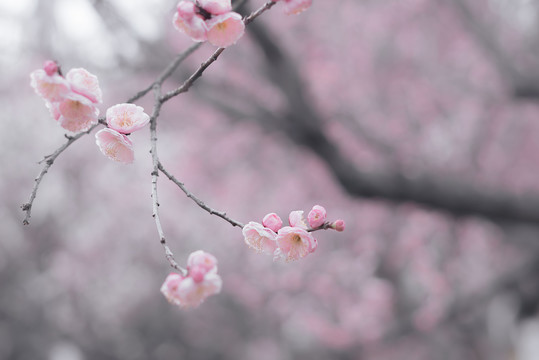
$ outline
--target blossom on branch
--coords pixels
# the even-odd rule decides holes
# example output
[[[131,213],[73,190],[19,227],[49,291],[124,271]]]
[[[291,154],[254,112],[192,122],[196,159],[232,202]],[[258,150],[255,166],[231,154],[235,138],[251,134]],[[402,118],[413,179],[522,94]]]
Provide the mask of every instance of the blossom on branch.
[[[145,113],[142,107],[132,104],[125,103],[115,105],[107,109],[106,116],[107,125],[112,129],[123,134],[129,134],[145,126],[150,121],[150,117]]]
[[[273,213],[268,213],[263,219],[262,223],[265,227],[270,229],[276,232],[281,228],[283,223],[281,219],[277,214]]]
[[[276,240],[278,247],[274,255],[275,260],[282,259],[286,261],[296,260],[302,258],[315,251],[317,247],[317,241],[311,234],[304,229],[297,227],[291,227],[287,226],[280,229],[277,235]]]
[[[325,222],[327,217],[327,213],[324,207],[323,207],[319,205],[315,205],[311,210],[308,215],[307,219],[308,219],[309,226],[312,228],[316,228],[322,226]]]
[[[132,143],[126,136],[110,128],[105,128],[97,132],[95,136],[96,138],[96,143],[103,154],[112,160],[123,163],[128,164],[132,163],[134,160],[134,153]]]
[[[34,71],[30,74],[31,84],[37,94],[43,98],[53,117],[66,130],[76,133],[88,130],[93,125],[97,124],[98,120],[99,110],[95,104],[102,102],[102,93],[98,83],[97,77],[84,69],[80,68],[70,70],[65,78],[62,75],[59,66],[53,61],[49,60],[44,63],[43,69],[39,69]]]
[[[234,44],[243,36],[245,28],[241,15],[235,12],[229,12],[214,17],[207,21],[208,30],[207,35],[208,41],[214,45],[220,47],[227,47]]]
[[[83,68],[78,68],[72,69],[66,74],[66,80],[70,83],[72,91],[76,93],[86,97],[93,103],[102,103],[102,92],[99,86],[98,78]]]
[[[60,101],[47,104],[53,116],[63,128],[71,132],[76,133],[88,130],[93,125],[97,124],[98,120],[99,110],[88,98],[75,93],[69,93]]]
[[[168,301],[183,308],[196,307],[200,305],[207,297],[219,293],[222,287],[222,281],[220,277],[217,273],[217,259],[212,255],[200,250],[191,254],[188,259],[188,272],[186,276],[176,273],[170,273],[165,280],[161,287],[161,291]]]
[[[245,25],[240,14],[232,11],[230,0],[200,0],[196,2],[183,0],[178,3],[176,12],[173,18],[173,24],[177,30],[186,34],[194,40],[199,42],[208,40],[211,44],[220,47],[227,47],[234,44],[244,34]]]
[[[250,222],[246,225],[245,225],[242,231],[244,238],[245,243],[250,247],[254,249],[258,252],[263,252],[269,254],[273,254],[277,247],[276,238],[276,233],[272,230],[258,223],[254,222]]]

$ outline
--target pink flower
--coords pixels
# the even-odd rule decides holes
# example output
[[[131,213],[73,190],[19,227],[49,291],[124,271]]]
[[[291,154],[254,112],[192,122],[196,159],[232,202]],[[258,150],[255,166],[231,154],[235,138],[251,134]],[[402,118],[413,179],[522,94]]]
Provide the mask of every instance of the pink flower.
[[[276,235],[274,231],[258,223],[254,222],[250,222],[246,225],[245,225],[242,231],[244,238],[245,243],[250,247],[254,249],[258,252],[264,252],[272,255],[277,247],[276,240]]]
[[[304,217],[304,211],[298,210],[294,211],[292,211],[289,215],[289,223],[291,227],[298,227],[303,229],[307,229],[308,227]]]
[[[311,234],[302,228],[296,227],[284,227],[279,230],[276,238],[278,249],[276,250],[274,255],[275,259],[281,258],[286,261],[296,260],[304,257],[310,253],[314,252],[317,247],[317,242]]]
[[[84,96],[94,103],[102,103],[102,92],[99,86],[98,80],[96,76],[90,73],[86,70],[82,68],[76,68],[69,71],[66,76],[67,81],[70,83],[72,91],[83,96]]]
[[[345,223],[344,220],[338,219],[340,220],[337,220],[331,224],[331,228],[335,229],[336,231],[340,232],[344,231],[345,227]]]
[[[165,280],[160,290],[169,302],[179,305],[178,289],[180,284],[184,279],[183,275],[176,273],[170,273]]]
[[[178,5],[178,11],[174,15],[173,20],[173,24],[175,28],[189,36],[193,40],[198,42],[207,41],[207,26],[203,18],[196,14],[195,4],[185,1],[181,1]]]
[[[277,214],[273,213],[268,213],[263,219],[262,224],[273,231],[276,232],[281,228],[283,223],[281,219]]]
[[[312,229],[317,228],[321,226],[325,223],[327,216],[327,214],[325,208],[319,205],[315,205],[311,210],[308,215],[307,219],[309,224]]]
[[[232,10],[231,1],[229,0],[198,0],[199,5],[205,10],[211,14],[215,15],[219,15],[224,14],[231,11]]]
[[[285,10],[284,8],[285,13],[289,15],[294,14],[298,14],[309,8],[312,4],[312,0],[284,0],[285,4]]]
[[[98,120],[99,110],[94,104],[85,97],[74,93],[70,93],[65,95],[62,101],[46,104],[53,116],[63,128],[71,132],[76,133],[88,130],[93,125],[97,124]]]
[[[215,16],[206,22],[208,28],[207,37],[208,41],[212,44],[219,47],[227,47],[234,44],[244,34],[245,26],[243,21],[241,15],[235,12],[230,12]]]
[[[71,92],[70,85],[66,79],[65,79],[56,72],[52,72],[50,76],[44,69],[40,69],[33,71],[30,75],[31,81],[31,85],[35,92],[44,99],[49,102],[55,102],[63,100],[65,96]],[[48,70],[50,73],[50,67]]]
[[[209,296],[219,293],[222,287],[222,281],[220,277],[217,273],[217,259],[212,255],[199,250],[189,255],[188,262],[188,276],[183,276],[176,273],[169,274],[161,287],[161,291],[168,301],[184,308],[198,306]]]
[[[119,162],[128,164],[134,162],[134,153],[131,142],[125,135],[121,134],[114,130],[109,128],[104,128],[96,133],[96,142],[102,153],[110,159]]]
[[[183,308],[196,307],[200,305],[207,297],[219,293],[222,287],[222,281],[219,275],[214,273],[210,274],[206,274],[201,281],[197,282],[190,276],[186,277],[179,281],[176,275],[169,280],[172,274],[166,279],[161,288],[161,291],[169,301]],[[172,282],[170,287],[167,282]]]
[[[106,114],[106,120],[109,127],[118,132],[124,134],[129,134],[145,126],[150,121],[150,117],[145,113],[142,107],[131,104],[117,104],[107,109]]]
[[[212,254],[199,250],[190,254],[187,261],[187,267],[189,272],[191,272],[191,269],[196,268],[204,274],[211,273],[217,273],[217,259]]]

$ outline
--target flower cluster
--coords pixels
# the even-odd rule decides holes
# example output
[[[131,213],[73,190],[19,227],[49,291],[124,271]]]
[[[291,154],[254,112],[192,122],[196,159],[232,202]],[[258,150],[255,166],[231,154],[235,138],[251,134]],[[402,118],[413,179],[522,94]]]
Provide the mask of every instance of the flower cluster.
[[[214,256],[201,250],[190,253],[187,263],[187,275],[175,273],[170,273],[165,280],[161,287],[161,291],[168,301],[183,308],[196,307],[200,305],[207,297],[219,293],[222,287],[222,281],[220,277],[217,273],[217,261]]]
[[[231,0],[195,0],[194,2],[187,0],[183,0],[178,3],[176,13],[174,14],[173,21],[175,28],[189,36],[195,41],[201,42],[207,40],[212,44],[219,47],[227,47],[234,44],[244,33],[245,26],[240,14],[232,11]]]
[[[145,126],[150,121],[150,117],[145,113],[142,107],[126,103],[124,104],[118,104],[111,107],[106,111],[106,120],[108,127],[97,132],[96,135],[96,142],[102,153],[110,159],[116,161],[124,163],[132,163],[134,160],[134,153],[132,143],[126,135],[127,135]]]
[[[307,221],[304,216],[304,212],[299,210],[293,211],[289,214],[289,226],[283,227],[283,223],[280,217],[274,213],[267,214],[263,219],[262,224],[255,222],[249,222],[242,230],[246,244],[257,251],[269,254],[273,254],[275,260],[282,260],[287,261],[296,260],[302,258],[315,251],[317,247],[317,240],[313,237],[311,233],[316,230],[329,229],[334,229],[338,231],[344,231],[344,220],[337,220],[331,223],[327,221],[327,214],[325,209],[319,205],[315,205],[308,214]]]
[[[97,77],[86,70],[82,68],[71,69],[64,78],[57,63],[53,61],[49,60],[44,63],[43,69],[39,69],[34,71],[30,74],[31,84],[37,94],[43,98],[53,117],[63,128],[71,132],[76,133],[88,130],[93,125],[97,124],[98,120],[99,110],[95,105],[102,102],[102,92],[99,86]]]
[[[286,14],[298,14],[304,11],[309,8],[312,4],[312,0],[274,0],[277,1],[284,2],[285,4],[285,8],[284,10]]]

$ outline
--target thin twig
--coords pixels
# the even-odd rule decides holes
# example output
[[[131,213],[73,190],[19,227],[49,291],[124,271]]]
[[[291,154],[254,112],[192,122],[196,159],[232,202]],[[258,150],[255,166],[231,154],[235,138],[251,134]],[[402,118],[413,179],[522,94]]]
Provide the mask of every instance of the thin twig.
[[[165,256],[171,267],[179,271],[186,276],[187,270],[178,265],[174,258],[174,255],[167,243],[160,220],[159,211],[159,206],[157,184],[159,173],[158,167],[159,163],[157,152],[157,120],[163,103],[159,101],[160,95],[160,84],[155,84],[153,88],[154,92],[155,100],[154,106],[150,121],[151,150],[153,169],[152,174],[152,215],[155,221],[160,240],[160,242],[164,248],[165,252]]]
[[[177,179],[169,172],[165,169],[163,165],[159,161],[158,165],[158,169],[183,191],[187,197],[191,199],[200,207],[208,212],[209,214],[218,216],[228,222],[233,226],[236,226],[242,228],[245,226],[243,223],[234,220],[227,216],[225,212],[221,212],[211,208],[204,203],[203,201],[198,198],[186,188],[184,184]]]
[[[28,225],[34,200],[37,194],[38,189],[43,178],[58,156],[73,143],[83,136],[93,131],[100,123],[97,123],[84,132],[79,133],[73,136],[67,136],[67,141],[50,155],[45,156],[41,162],[45,162],[44,166],[37,177],[35,178],[35,182],[28,202],[22,205],[21,207],[24,212],[26,212],[26,215],[23,221],[23,225]]]

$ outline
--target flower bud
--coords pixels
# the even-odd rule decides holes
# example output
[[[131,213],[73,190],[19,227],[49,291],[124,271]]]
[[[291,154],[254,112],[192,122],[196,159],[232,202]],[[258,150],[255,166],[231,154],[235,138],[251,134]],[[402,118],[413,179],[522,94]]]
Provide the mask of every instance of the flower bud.
[[[277,214],[273,213],[268,213],[263,219],[262,224],[266,227],[274,231],[274,232],[278,232],[281,228],[283,223],[281,219]]]
[[[317,228],[324,224],[326,220],[327,216],[327,214],[325,208],[319,205],[315,205],[311,210],[308,215],[308,222],[312,229]]]
[[[345,223],[344,220],[338,219],[340,220],[337,220],[331,224],[331,228],[335,229],[336,231],[340,232],[344,231],[345,227]]]

